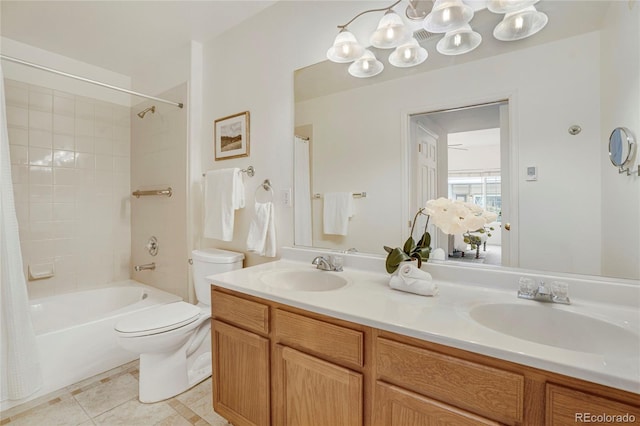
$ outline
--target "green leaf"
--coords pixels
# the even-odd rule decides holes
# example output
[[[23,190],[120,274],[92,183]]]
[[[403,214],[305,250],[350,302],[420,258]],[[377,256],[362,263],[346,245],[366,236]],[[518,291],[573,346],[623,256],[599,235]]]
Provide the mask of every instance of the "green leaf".
[[[384,250],[388,253],[392,253],[391,252],[393,249],[392,248],[387,246],[383,246]]]
[[[413,254],[416,255],[420,256],[421,260],[425,262],[429,259],[431,249],[430,247],[426,247],[424,248],[419,248],[415,250]]]
[[[398,246],[389,253],[386,259],[385,265],[387,272],[391,274],[396,270],[400,263],[411,259],[409,255],[408,255],[402,250]]]
[[[425,232],[420,239],[417,245],[418,248],[425,248],[430,246],[431,241],[431,237],[429,232]]]
[[[403,247],[404,252],[407,254],[411,253],[414,249],[416,247],[415,242],[415,241],[411,235],[406,241]]]

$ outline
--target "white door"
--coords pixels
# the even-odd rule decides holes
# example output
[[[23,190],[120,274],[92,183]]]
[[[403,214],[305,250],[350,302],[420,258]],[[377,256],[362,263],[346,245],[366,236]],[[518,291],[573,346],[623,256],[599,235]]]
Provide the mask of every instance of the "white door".
[[[415,161],[416,179],[415,204],[412,210],[413,214],[426,205],[426,201],[437,198],[438,178],[437,180],[438,148],[438,135],[419,123],[415,124],[415,144],[413,148]],[[421,236],[423,232],[427,217],[424,215],[420,215],[414,228],[414,237],[417,241]],[[436,236],[436,230],[433,225],[429,225],[429,231],[432,237],[431,247],[437,247]]]

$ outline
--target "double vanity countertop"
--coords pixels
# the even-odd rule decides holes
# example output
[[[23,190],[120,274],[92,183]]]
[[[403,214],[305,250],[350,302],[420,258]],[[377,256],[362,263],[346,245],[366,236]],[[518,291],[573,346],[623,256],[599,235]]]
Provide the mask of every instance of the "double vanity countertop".
[[[635,304],[618,304],[576,297],[570,306],[518,299],[516,295],[518,285],[517,278],[509,290],[503,285],[472,285],[455,281],[438,280],[439,294],[433,297],[421,296],[390,289],[388,274],[346,266],[342,272],[319,271],[311,263],[284,259],[247,268],[215,275],[208,278],[214,285],[320,314],[533,367],[640,394],[640,312]],[[298,274],[321,274],[336,275],[347,285],[326,291],[310,291],[285,285],[274,285],[278,277],[285,277]],[[490,321],[506,324],[500,332],[481,324],[473,312],[479,312]],[[632,298],[640,295],[640,289],[631,288]],[[533,339],[516,337],[521,331]],[[545,343],[536,343],[537,337],[542,337]]]

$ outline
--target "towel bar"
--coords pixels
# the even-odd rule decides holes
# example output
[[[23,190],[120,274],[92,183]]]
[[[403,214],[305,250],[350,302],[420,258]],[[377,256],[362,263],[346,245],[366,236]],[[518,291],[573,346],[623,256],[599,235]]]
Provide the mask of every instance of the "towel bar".
[[[249,177],[253,177],[255,174],[255,168],[252,166],[250,166],[245,169],[243,169],[239,170],[243,173],[246,173]],[[202,176],[205,177],[206,175],[206,173],[202,173]]]
[[[155,190],[142,190],[144,191],[137,190],[133,192],[132,191],[132,195],[139,199],[140,196],[161,195],[165,195],[169,197],[173,196],[172,195],[172,189],[173,188],[169,187],[167,189]]]
[[[367,197],[367,193],[365,192],[360,192],[358,193],[353,193],[353,198],[365,198]],[[316,193],[312,195],[314,199],[318,199],[322,198],[322,195],[320,193]]]

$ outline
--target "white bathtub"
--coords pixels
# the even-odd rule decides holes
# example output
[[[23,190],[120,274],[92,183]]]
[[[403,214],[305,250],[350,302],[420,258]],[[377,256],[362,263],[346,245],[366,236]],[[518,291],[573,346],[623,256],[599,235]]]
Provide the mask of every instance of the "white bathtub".
[[[180,297],[131,280],[112,283],[107,287],[31,300],[30,305],[43,374],[43,387],[37,392],[29,397],[16,401],[2,401],[2,410],[21,404],[136,359],[137,355],[119,348],[114,330],[115,323],[128,314],[144,310],[156,305],[180,301]]]

